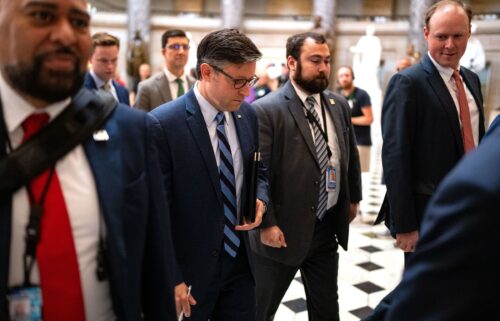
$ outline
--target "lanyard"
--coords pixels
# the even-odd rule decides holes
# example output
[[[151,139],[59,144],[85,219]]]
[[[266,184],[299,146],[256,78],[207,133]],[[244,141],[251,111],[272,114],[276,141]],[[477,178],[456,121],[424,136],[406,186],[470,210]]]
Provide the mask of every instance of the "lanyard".
[[[41,196],[39,200],[36,200],[30,186],[26,186],[30,201],[30,211],[29,220],[26,229],[26,239],[25,237],[26,245],[23,259],[24,279],[24,286],[31,286],[30,276],[34,263],[36,260],[36,250],[40,237],[41,230],[40,227],[40,223],[44,208],[44,204],[49,187],[54,176],[55,170],[53,166],[50,169],[48,178],[43,187]]]
[[[306,117],[311,125],[316,125],[324,139],[325,139],[327,150],[328,155],[328,159],[330,159],[332,155],[332,152],[328,143],[328,136],[326,120],[326,114],[325,109],[322,103],[320,104],[322,113],[323,122],[324,130],[318,120],[312,113],[305,105],[303,102],[303,106],[306,112]]]
[[[42,192],[39,200],[36,200],[30,185],[27,183],[26,187],[28,194],[30,206],[30,212],[28,222],[25,229],[26,236],[25,237],[25,249],[23,258],[24,286],[31,286],[30,276],[36,259],[36,248],[38,244],[40,236],[40,223],[44,208],[44,204],[48,191],[50,185],[54,176],[55,170],[54,166],[51,166],[48,177],[42,189]],[[13,149],[7,129],[6,124],[4,119],[4,126],[6,134],[6,141],[9,152],[13,152]]]
[[[31,286],[30,276],[36,259],[36,248],[39,241],[41,230],[40,223],[44,208],[44,204],[48,191],[50,185],[54,176],[55,170],[55,164],[50,169],[48,178],[43,187],[39,201],[35,199],[33,192],[29,184],[26,187],[28,193],[30,205],[30,211],[28,223],[25,229],[25,251],[23,257],[24,286]],[[99,234],[97,260],[96,274],[98,281],[105,281],[108,277],[107,249],[105,244],[104,231],[104,223],[100,214],[99,217]],[[12,146],[5,122],[4,120],[5,135],[9,153],[13,150]],[[2,111],[1,104],[0,105],[0,113]]]

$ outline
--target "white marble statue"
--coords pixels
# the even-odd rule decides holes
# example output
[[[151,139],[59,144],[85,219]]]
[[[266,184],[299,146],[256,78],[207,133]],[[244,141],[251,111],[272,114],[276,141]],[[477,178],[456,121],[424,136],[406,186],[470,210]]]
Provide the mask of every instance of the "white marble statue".
[[[374,122],[372,126],[372,138],[376,139],[380,131],[380,121],[381,101],[382,101],[380,85],[378,77],[378,72],[381,58],[382,48],[380,40],[375,34],[375,26],[369,24],[366,28],[366,34],[360,38],[356,45],[351,47],[350,50],[353,54],[353,69],[355,77],[354,82],[355,86],[363,89],[367,91],[370,97],[372,104],[372,110],[374,114]]]
[[[461,65],[472,70],[477,73],[484,69],[485,65],[485,53],[482,45],[479,39],[473,35],[477,32],[477,26],[474,22],[471,25],[471,30],[472,34],[468,42],[467,48],[465,52],[460,61]]]

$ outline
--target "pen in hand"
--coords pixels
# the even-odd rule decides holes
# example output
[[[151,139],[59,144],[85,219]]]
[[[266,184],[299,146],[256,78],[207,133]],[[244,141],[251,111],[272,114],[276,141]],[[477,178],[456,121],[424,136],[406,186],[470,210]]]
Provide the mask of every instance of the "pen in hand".
[[[182,309],[178,319],[178,321],[182,321],[184,318],[184,309]],[[188,300],[191,292],[192,287],[191,284],[188,288],[187,295]]]

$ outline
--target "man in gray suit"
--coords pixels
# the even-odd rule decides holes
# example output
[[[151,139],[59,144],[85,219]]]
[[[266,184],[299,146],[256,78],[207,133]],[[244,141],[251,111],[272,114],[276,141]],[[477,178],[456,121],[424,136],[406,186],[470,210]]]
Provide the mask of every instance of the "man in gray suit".
[[[193,85],[195,80],[185,73],[185,65],[187,64],[189,52],[189,40],[185,32],[181,30],[174,29],[166,31],[162,36],[162,55],[164,56],[165,66],[162,71],[139,83],[135,106],[146,111],[150,111],[163,104],[179,97],[189,90]]]
[[[292,36],[288,39],[286,50],[290,79],[284,86],[254,103],[259,121],[259,138],[262,160],[269,170],[270,201],[260,230],[251,232],[251,244],[256,260],[257,321],[273,320],[277,308],[296,272],[300,270],[306,291],[309,320],[339,320],[337,299],[338,244],[347,249],[349,223],[355,216],[361,196],[361,179],[359,159],[348,103],[343,97],[327,90],[330,71],[330,51],[323,35],[309,32]]]

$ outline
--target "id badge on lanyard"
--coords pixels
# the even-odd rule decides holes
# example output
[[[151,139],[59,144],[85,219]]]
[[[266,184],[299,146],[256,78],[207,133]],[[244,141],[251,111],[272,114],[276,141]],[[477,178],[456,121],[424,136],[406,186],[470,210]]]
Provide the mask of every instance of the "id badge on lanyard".
[[[337,186],[337,178],[336,167],[331,165],[332,164],[328,164],[328,165],[325,172],[326,178],[326,192],[335,191],[335,190]]]
[[[42,321],[42,296],[40,287],[36,286],[24,286],[22,287],[17,287],[9,289],[7,296],[10,321]]]

